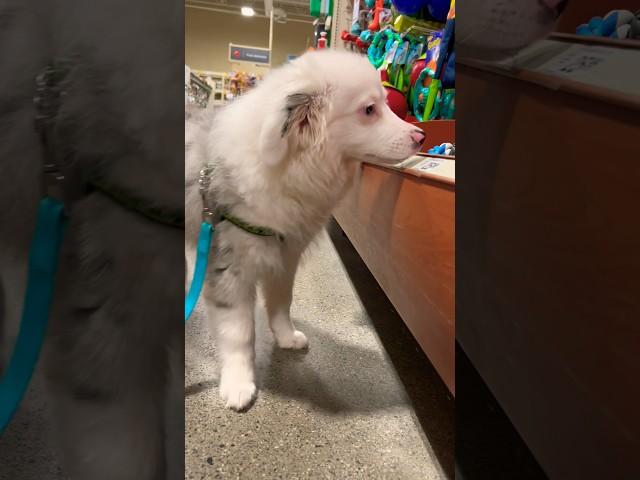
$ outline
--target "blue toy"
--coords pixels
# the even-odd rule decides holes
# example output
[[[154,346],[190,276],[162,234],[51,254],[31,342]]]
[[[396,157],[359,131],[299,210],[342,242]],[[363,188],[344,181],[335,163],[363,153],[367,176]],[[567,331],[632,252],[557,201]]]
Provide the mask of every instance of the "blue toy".
[[[640,39],[640,19],[638,15],[626,10],[614,10],[601,17],[594,17],[590,19],[588,23],[579,25],[576,29],[576,34],[583,36],[592,36],[605,37],[617,39]]]
[[[415,15],[419,13],[423,8],[427,6],[428,0],[393,0],[393,4],[398,12],[405,15]]]
[[[433,90],[438,88],[437,82],[434,82],[434,71],[427,67],[425,67],[420,73],[413,87],[411,102],[413,109],[413,114],[418,121],[424,121],[428,120],[433,105],[429,106],[427,101],[431,95],[435,100],[436,94]]]
[[[444,143],[433,147],[426,153],[436,155],[455,155],[455,146],[450,143]]]
[[[440,119],[455,119],[455,89],[443,89],[440,102]]]
[[[371,42],[373,37],[373,32],[372,32],[367,29],[368,30],[363,30],[359,37],[360,38],[362,42],[367,43],[367,44]]]
[[[430,16],[437,21],[441,22],[445,22],[450,8],[450,0],[392,0],[395,7],[398,12],[405,15],[417,15],[422,10],[426,8]]]
[[[450,0],[429,0],[427,7],[429,13],[436,21],[443,22],[447,21],[447,16],[449,12],[450,6]]]

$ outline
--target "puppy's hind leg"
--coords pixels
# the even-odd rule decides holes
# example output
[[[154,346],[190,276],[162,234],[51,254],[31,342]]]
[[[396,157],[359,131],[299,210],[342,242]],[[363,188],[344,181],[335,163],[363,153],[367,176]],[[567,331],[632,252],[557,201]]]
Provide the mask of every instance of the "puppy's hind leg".
[[[254,318],[255,296],[255,285],[236,273],[230,267],[223,272],[217,271],[212,272],[213,280],[205,286],[204,293],[208,321],[213,323],[213,328],[216,338],[216,347],[220,363],[220,375],[219,392],[227,407],[236,410],[243,410],[250,405],[256,394],[255,377],[255,352],[254,347],[255,339]]]
[[[290,310],[294,280],[300,256],[299,254],[291,253],[285,257],[283,269],[277,272],[273,272],[264,277],[262,285],[270,327],[276,340],[277,345],[281,348],[292,349],[302,349],[308,347],[308,341],[305,334],[295,328],[290,317]]]

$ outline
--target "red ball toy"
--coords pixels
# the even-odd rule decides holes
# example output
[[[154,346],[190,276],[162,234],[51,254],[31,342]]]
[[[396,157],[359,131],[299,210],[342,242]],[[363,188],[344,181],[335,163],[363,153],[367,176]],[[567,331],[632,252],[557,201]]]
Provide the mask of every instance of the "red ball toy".
[[[415,62],[412,68],[410,76],[410,86],[414,86],[419,76],[422,71],[426,66],[426,61],[427,60],[423,59]]]
[[[394,114],[396,114],[400,118],[404,120],[407,116],[408,108],[406,99],[403,93],[389,84],[384,83],[384,86],[387,93],[387,97],[386,100],[388,105]]]

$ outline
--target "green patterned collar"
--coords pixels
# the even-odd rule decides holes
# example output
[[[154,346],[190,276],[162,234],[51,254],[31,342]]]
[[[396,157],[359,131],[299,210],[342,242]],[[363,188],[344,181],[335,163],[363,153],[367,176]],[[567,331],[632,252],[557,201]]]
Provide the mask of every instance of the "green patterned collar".
[[[239,228],[249,233],[259,236],[277,236],[281,241],[284,240],[284,237],[273,230],[267,227],[260,226],[256,226],[242,220],[234,216],[229,213],[223,213],[221,218],[228,221]]]
[[[106,182],[95,179],[88,182],[92,187],[109,197],[114,201],[127,209],[138,213],[153,221],[172,227],[184,229],[184,210],[150,205],[148,200],[142,198],[115,186],[111,185]]]
[[[203,221],[213,223],[226,220],[237,227],[251,234],[264,237],[277,237],[280,241],[284,241],[284,237],[275,231],[267,227],[253,225],[231,214],[225,207],[210,210],[207,198],[213,172],[215,166],[213,162],[207,162],[200,171],[198,181],[200,194],[202,199],[203,207]]]

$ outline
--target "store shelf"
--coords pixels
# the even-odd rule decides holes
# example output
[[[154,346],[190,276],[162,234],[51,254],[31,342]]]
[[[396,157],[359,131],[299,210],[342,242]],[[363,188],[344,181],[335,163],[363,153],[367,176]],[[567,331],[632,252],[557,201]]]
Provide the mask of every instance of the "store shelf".
[[[212,90],[210,98],[212,103],[215,105],[222,105],[226,103],[226,95],[229,90],[229,75],[224,72],[220,72],[201,70],[193,70],[193,73],[207,80],[208,85]]]
[[[451,392],[455,394],[454,367],[454,280],[455,276],[454,229],[455,184],[452,180],[409,169],[404,170],[365,164],[359,184],[340,205],[334,216],[432,363]]]

